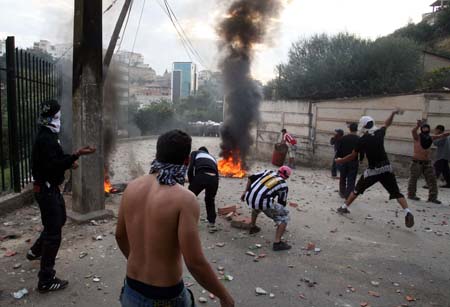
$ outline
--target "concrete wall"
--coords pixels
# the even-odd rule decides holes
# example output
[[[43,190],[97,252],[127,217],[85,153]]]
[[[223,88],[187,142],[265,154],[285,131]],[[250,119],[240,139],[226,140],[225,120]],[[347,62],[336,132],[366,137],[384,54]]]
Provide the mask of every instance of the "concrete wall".
[[[405,111],[403,115],[396,116],[394,123],[387,133],[385,143],[387,151],[393,163],[399,168],[401,173],[406,173],[412,154],[411,130],[418,119],[427,119],[432,128],[438,124],[443,124],[450,129],[450,94],[415,94],[409,95],[373,98],[362,98],[346,100],[333,100],[317,102],[299,101],[265,101],[261,107],[261,119],[256,129],[256,152],[258,157],[266,160],[271,158],[274,144],[281,139],[280,131],[283,127],[300,140],[299,160],[310,165],[323,166],[329,166],[334,154],[333,147],[328,143],[334,133],[334,129],[339,128],[348,131],[347,124],[351,122],[358,122],[361,116],[369,115],[374,118],[378,126],[382,125],[393,109],[400,108]]]

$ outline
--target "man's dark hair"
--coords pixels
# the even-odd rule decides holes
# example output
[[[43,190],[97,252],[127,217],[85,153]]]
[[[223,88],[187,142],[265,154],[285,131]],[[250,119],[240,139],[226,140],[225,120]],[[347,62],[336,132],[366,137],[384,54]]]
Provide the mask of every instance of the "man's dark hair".
[[[425,128],[426,129],[431,130],[431,128],[429,124],[423,124],[420,129],[421,129],[422,132]]]
[[[57,101],[53,99],[49,100],[48,100],[41,103],[40,110],[40,116],[43,117],[52,117],[54,116],[60,111],[61,107]]]
[[[157,144],[157,148],[156,159],[160,162],[181,165],[185,163],[189,156],[191,150],[192,138],[186,133],[180,130],[172,130],[161,135],[158,139]]]
[[[287,133],[287,130],[286,129],[282,129],[281,132],[283,133]]]
[[[438,125],[437,124],[436,129],[442,132],[446,131],[445,130],[445,127],[442,125]]]
[[[200,151],[204,151],[203,152],[209,153],[208,149],[204,146],[201,147],[197,149]]]
[[[352,132],[357,132],[358,130],[358,124],[356,123],[350,123],[349,126],[349,130]]]

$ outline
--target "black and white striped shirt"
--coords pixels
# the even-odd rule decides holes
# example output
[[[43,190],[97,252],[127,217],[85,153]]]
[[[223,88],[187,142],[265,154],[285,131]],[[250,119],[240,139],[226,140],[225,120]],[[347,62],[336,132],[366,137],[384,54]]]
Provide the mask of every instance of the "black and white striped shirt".
[[[260,210],[265,210],[269,208],[273,208],[275,198],[277,198],[278,203],[284,206],[286,206],[288,191],[288,186],[285,180],[276,172],[269,170],[265,170],[265,171],[255,174],[249,177],[251,185],[245,195],[245,199],[249,207]]]

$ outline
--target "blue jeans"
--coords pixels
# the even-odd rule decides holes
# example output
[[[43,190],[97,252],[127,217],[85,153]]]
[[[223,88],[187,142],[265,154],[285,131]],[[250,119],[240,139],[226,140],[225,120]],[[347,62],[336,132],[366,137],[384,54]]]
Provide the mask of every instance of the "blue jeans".
[[[195,307],[195,301],[193,296],[191,292],[185,287],[183,291],[178,297],[172,299],[164,300],[158,300],[150,299],[144,296],[138,292],[132,289],[125,283],[120,297],[121,306],[124,307]]]
[[[353,192],[355,188],[355,184],[357,176],[358,171],[359,163],[358,161],[353,161],[342,164],[339,168],[340,176],[340,189],[339,187],[340,194],[346,198]]]

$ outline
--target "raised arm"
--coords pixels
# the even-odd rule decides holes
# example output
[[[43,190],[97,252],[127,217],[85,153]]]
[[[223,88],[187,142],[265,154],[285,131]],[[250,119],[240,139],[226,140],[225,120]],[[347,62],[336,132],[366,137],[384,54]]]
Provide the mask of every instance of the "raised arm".
[[[395,115],[400,114],[401,111],[398,109],[397,109],[391,113],[391,114],[386,120],[384,124],[384,127],[387,128],[391,126],[393,122]]]
[[[444,133],[437,135],[433,135],[432,137],[433,141],[438,141],[439,143],[439,140],[442,140],[448,137],[449,135],[450,137],[450,132],[446,132],[448,133]]]
[[[413,138],[415,141],[419,140],[419,136],[417,132],[420,127],[422,123],[422,121],[421,120],[417,120],[417,123],[415,127],[411,130]]]
[[[187,267],[195,279],[202,287],[216,296],[220,299],[222,307],[227,306],[234,306],[234,300],[220,281],[204,256],[198,231],[198,222],[200,214],[200,207],[195,197],[193,195],[182,207],[179,218],[178,231],[178,235],[181,251]]]

